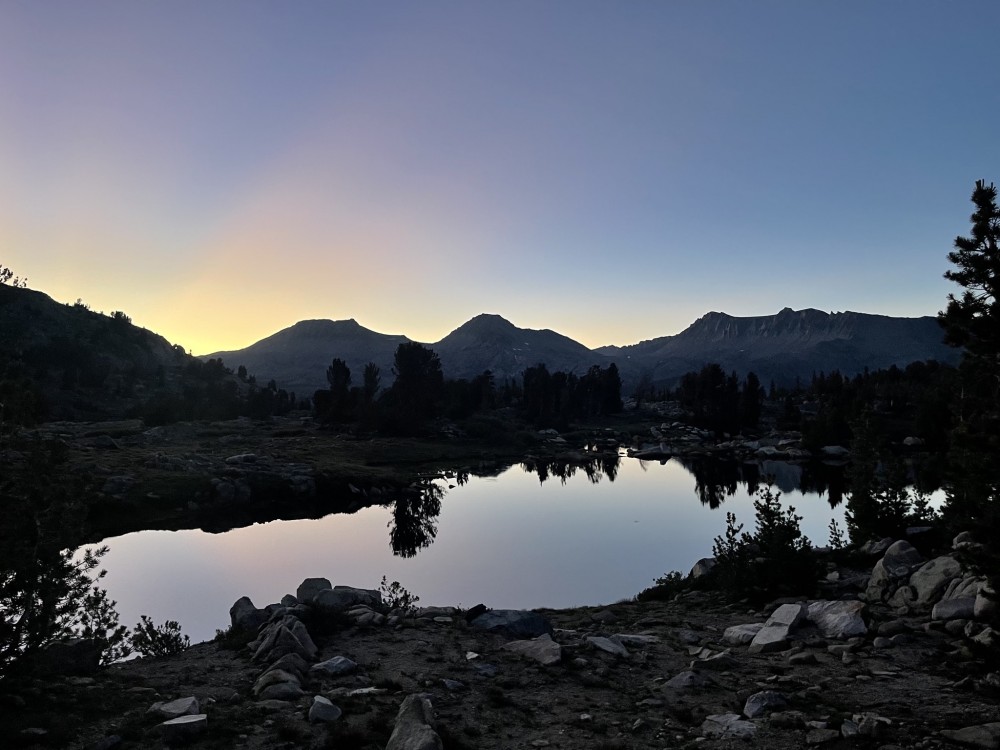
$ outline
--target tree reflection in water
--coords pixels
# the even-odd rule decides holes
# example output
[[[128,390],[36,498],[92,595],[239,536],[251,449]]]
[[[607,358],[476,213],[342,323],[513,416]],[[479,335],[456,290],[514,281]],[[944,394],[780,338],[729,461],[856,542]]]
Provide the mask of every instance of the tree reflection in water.
[[[432,482],[422,486],[419,492],[414,492],[398,499],[394,503],[392,517],[388,525],[390,532],[390,544],[394,554],[404,558],[414,557],[419,550],[430,546],[437,534],[437,520],[441,511],[442,500],[446,491],[442,485]]]
[[[521,467],[526,473],[534,473],[538,475],[540,484],[544,484],[550,476],[558,477],[563,485],[579,471],[583,472],[592,484],[598,484],[606,476],[609,482],[615,482],[620,467],[621,457],[617,452],[603,452],[599,453],[575,453],[570,456],[557,457],[550,459],[533,459],[522,462]]]
[[[805,493],[826,494],[831,508],[835,508],[843,502],[846,482],[844,466],[810,463],[797,463],[773,461],[743,463],[727,459],[709,458],[688,459],[678,458],[679,463],[695,478],[695,490],[701,502],[714,510],[719,508],[727,497],[734,496],[742,484],[749,496],[755,495],[761,483],[774,486],[784,493],[799,491]]]

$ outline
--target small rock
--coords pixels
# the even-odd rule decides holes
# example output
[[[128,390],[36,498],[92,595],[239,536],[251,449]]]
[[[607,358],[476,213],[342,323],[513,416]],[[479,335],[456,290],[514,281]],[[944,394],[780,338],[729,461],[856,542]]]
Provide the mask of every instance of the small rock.
[[[192,696],[168,702],[158,702],[153,704],[146,712],[165,719],[175,719],[181,716],[199,714],[199,704],[198,699]]]
[[[310,668],[310,672],[317,673],[327,676],[335,677],[350,674],[357,670],[358,666],[354,661],[343,656],[338,655],[326,661],[315,664]]]
[[[628,657],[629,653],[621,643],[617,642],[613,639],[597,636],[591,636],[586,639],[593,647],[610,654],[624,658]]]
[[[552,640],[551,636],[545,634],[534,639],[513,641],[504,645],[503,649],[532,659],[547,667],[558,663],[562,660],[562,649],[560,645]]]
[[[706,678],[693,671],[683,671],[666,681],[665,687],[677,690],[685,690],[704,686],[709,684]]]
[[[751,722],[744,720],[737,714],[718,714],[707,716],[701,726],[700,730],[703,735],[710,737],[728,738],[728,737],[749,739],[754,736],[757,726]]]
[[[840,732],[830,729],[811,729],[806,733],[805,741],[807,745],[820,745],[840,738]]]
[[[751,695],[747,700],[744,706],[743,712],[746,717],[752,719],[759,718],[772,711],[781,709],[787,706],[787,699],[780,692],[774,691],[763,691]]]
[[[208,718],[206,714],[196,714],[183,716],[158,724],[163,739],[167,744],[182,743],[205,732],[208,726]]]

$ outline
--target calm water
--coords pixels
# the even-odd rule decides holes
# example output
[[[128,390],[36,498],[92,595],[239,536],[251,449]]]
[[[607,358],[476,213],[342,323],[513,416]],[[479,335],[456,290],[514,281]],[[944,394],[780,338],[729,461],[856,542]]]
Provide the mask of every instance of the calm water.
[[[334,583],[377,589],[383,575],[419,595],[421,604],[472,606],[480,602],[498,609],[608,604],[634,595],[670,569],[687,572],[697,559],[711,555],[712,539],[724,531],[726,510],[752,531],[754,515],[748,487],[729,476],[721,488],[708,486],[675,460],[664,465],[623,458],[612,482],[606,473],[578,473],[564,480],[551,476],[543,484],[537,475],[515,465],[494,478],[474,478],[443,493],[437,518],[388,507],[373,507],[314,520],[277,521],[216,534],[199,531],[144,531],[106,540],[111,550],[104,560],[106,589],[117,602],[123,624],[134,625],[143,613],[156,621],[177,620],[193,641],[207,640],[229,624],[228,611],[235,599],[247,594],[260,607],[293,592],[304,577],[324,576]],[[790,489],[799,479],[797,467],[774,463],[766,468],[786,490],[781,499],[803,516],[802,531],[817,545],[826,544],[831,517],[843,527],[843,506],[831,508],[829,495]],[[393,553],[390,538],[413,554],[406,558]]]

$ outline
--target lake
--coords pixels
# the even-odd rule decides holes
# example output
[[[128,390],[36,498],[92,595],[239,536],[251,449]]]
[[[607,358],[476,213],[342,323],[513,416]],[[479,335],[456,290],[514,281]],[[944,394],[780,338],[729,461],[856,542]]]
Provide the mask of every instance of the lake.
[[[755,465],[658,463],[614,456],[583,471],[543,467],[512,466],[497,476],[436,480],[433,496],[406,504],[368,507],[351,514],[333,514],[317,520],[274,521],[214,534],[198,530],[137,532],[105,540],[110,549],[102,564],[109,571],[103,583],[117,603],[122,623],[132,627],[146,613],[157,623],[176,619],[193,642],[209,639],[229,624],[228,610],[234,601],[245,594],[261,607],[295,591],[302,578],[323,576],[335,583],[377,589],[384,575],[420,597],[420,605],[485,605],[495,608],[561,607],[608,604],[634,595],[671,569],[687,572],[696,560],[711,555],[713,537],[723,534],[728,510],[751,532],[755,523],[750,488],[760,474],[774,475],[784,506],[791,504],[802,517],[802,531],[817,545],[827,544],[830,519],[844,527],[842,503],[832,509],[830,499],[840,501],[836,483],[816,482],[798,466],[777,462]]]

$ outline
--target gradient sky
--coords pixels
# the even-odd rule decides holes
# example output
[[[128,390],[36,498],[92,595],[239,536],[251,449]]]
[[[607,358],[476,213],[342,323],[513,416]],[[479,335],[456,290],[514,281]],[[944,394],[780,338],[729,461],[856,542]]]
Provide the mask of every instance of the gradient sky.
[[[0,3],[0,261],[60,302],[81,298],[97,311],[125,310],[135,321],[198,353],[242,347],[304,318],[354,318],[371,329],[434,342],[478,312],[498,312],[522,327],[553,328],[590,346],[627,343],[677,332],[711,309],[738,315],[769,315],[786,306],[913,316],[937,313],[954,285],[941,279],[955,235],[967,233],[974,180],[1000,181],[1000,3],[901,0],[816,2],[554,2],[308,2],[183,2],[7,2]]]

